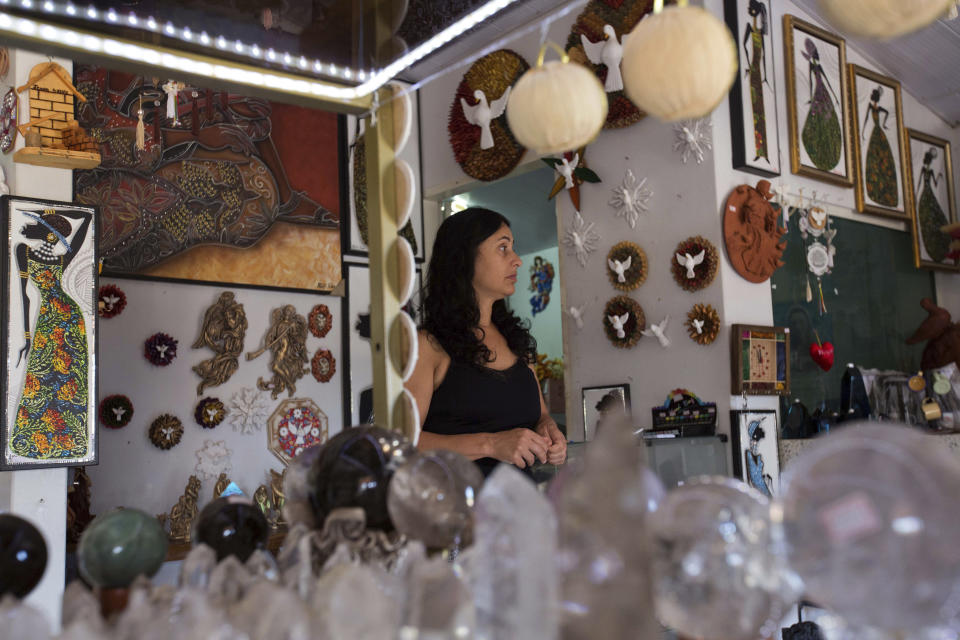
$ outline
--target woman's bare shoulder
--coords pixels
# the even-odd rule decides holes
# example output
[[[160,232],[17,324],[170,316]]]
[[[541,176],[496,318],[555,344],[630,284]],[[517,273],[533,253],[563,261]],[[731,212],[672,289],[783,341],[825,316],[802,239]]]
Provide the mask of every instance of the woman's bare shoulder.
[[[419,351],[422,357],[426,357],[432,359],[435,363],[450,358],[439,342],[430,332],[425,329],[420,329],[418,332],[418,339]]]

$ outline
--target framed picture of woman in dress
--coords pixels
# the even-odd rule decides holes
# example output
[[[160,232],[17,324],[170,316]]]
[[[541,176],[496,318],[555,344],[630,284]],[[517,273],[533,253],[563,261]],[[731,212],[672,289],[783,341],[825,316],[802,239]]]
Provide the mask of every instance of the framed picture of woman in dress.
[[[731,412],[731,447],[733,454],[733,466],[734,476],[742,480],[768,497],[775,497],[779,492],[780,474],[777,413],[773,410],[744,410]]]
[[[915,266],[947,270],[958,270],[957,259],[949,257],[951,236],[941,230],[942,226],[957,222],[950,143],[947,140],[912,129],[906,129],[906,149],[907,183],[911,192],[909,203],[913,237]]]
[[[854,183],[848,117],[848,79],[846,71],[845,41],[839,36],[789,15],[785,15],[783,23],[790,154],[792,172],[841,186],[852,187]]]
[[[770,0],[724,0],[726,23],[737,38],[741,72],[729,94],[734,168],[767,177],[775,177],[781,175],[776,90],[776,78],[773,55],[773,30]]]
[[[2,344],[4,352],[0,364],[7,394],[0,410],[0,469],[9,470],[57,466],[80,466],[97,463],[97,312],[98,288],[96,208],[65,203],[6,196],[1,200],[3,223],[8,241],[3,250],[2,267]]]
[[[903,134],[900,82],[854,64],[848,64],[853,123],[854,154],[857,178],[855,186],[856,203],[858,211],[904,219],[908,217],[909,191],[905,189],[906,161]]]

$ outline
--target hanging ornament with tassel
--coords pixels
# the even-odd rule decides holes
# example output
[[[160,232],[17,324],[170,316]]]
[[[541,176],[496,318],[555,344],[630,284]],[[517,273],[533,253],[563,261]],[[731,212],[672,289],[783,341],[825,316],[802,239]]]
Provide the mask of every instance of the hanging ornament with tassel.
[[[138,151],[143,151],[146,149],[145,140],[145,133],[144,112],[143,108],[142,91],[139,97],[139,105],[137,113],[138,119],[136,130],[136,137],[135,146]]]

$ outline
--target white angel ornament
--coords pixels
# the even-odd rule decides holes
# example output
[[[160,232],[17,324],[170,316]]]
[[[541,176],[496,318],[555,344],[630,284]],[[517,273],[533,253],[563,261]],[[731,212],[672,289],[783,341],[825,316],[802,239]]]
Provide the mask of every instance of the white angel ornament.
[[[617,40],[615,29],[609,24],[605,24],[603,30],[606,38],[597,42],[591,42],[581,33],[581,44],[588,59],[595,64],[604,64],[607,68],[605,87],[606,92],[622,91],[624,87],[620,68],[623,52],[622,43]],[[621,40],[626,40],[626,33]]]
[[[579,211],[575,211],[574,218],[571,225],[567,228],[563,241],[564,245],[571,247],[574,251],[578,261],[582,267],[586,267],[586,263],[590,253],[596,250],[600,237],[593,229],[594,222],[586,223]]]
[[[575,322],[578,329],[583,329],[583,312],[585,308],[585,305],[581,305],[580,307],[576,307],[571,305],[567,310],[568,315],[573,318]]]
[[[616,331],[617,339],[625,339],[626,336],[624,328],[629,319],[630,313],[626,312],[621,315],[608,315],[607,317],[612,327]]]
[[[699,335],[703,333],[703,328],[705,324],[705,320],[694,318],[691,322],[697,334]]]
[[[618,283],[625,283],[626,281],[625,272],[631,268],[632,256],[628,255],[624,261],[622,262],[616,259],[608,259],[608,266],[613,272],[617,274]]]
[[[118,423],[122,421],[124,414],[128,411],[123,407],[112,407],[112,411],[114,414]]]
[[[462,97],[460,100],[464,115],[468,122],[481,128],[481,138],[480,145],[481,149],[489,149],[495,146],[490,127],[490,122],[504,113],[510,92],[509,86],[501,96],[488,104],[487,97],[482,90],[474,90],[474,97],[479,103],[471,107]]]
[[[564,179],[566,189],[573,189],[575,185],[574,176],[574,172],[579,162],[579,154],[575,153],[572,160],[568,160],[564,157],[562,157],[560,163],[556,165],[555,169]]]
[[[683,254],[677,253],[676,256],[677,263],[686,268],[686,279],[694,279],[696,276],[694,268],[704,262],[705,254],[705,250],[701,250],[696,256],[692,256],[688,253]]]
[[[665,334],[669,321],[669,316],[668,314],[660,324],[651,324],[649,329],[641,330],[642,335],[649,337],[656,337],[660,343],[661,347],[666,348],[670,346],[670,341]]]

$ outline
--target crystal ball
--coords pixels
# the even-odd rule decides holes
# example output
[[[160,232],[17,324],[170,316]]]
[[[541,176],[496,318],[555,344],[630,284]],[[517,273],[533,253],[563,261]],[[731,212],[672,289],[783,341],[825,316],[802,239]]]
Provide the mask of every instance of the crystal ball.
[[[11,514],[0,514],[0,599],[8,593],[18,598],[26,596],[40,581],[44,573],[47,562],[47,549],[43,536],[37,528],[27,520]]]
[[[669,492],[650,517],[653,548],[656,610],[661,622],[684,635],[712,640],[748,640],[773,636],[788,607],[799,595],[799,585],[775,551],[779,532],[772,524],[768,498],[746,484],[728,477],[700,477],[691,479]]]
[[[129,586],[138,575],[153,576],[166,559],[168,541],[167,536],[156,518],[136,509],[119,508],[98,515],[83,532],[77,548],[79,571],[87,583],[104,588],[116,588]]]
[[[194,540],[209,546],[215,550],[218,562],[231,555],[235,556],[242,562],[246,562],[255,550],[266,548],[269,535],[269,526],[261,510],[248,499],[240,495],[233,495],[228,497],[221,497],[213,500],[202,509],[196,520],[194,530]]]
[[[451,451],[439,450],[416,456],[406,464],[397,469],[389,485],[387,503],[389,514],[397,530],[407,536],[422,541],[428,548],[445,548],[453,545],[465,547],[473,542],[473,510],[484,478],[477,465],[461,455]]]
[[[851,624],[866,625],[894,631],[946,624],[960,614],[960,553],[957,531],[957,497],[960,493],[960,465],[941,439],[904,425],[865,422],[850,426],[818,439],[786,467],[784,477],[783,517],[788,559],[821,606],[833,610]]]
[[[394,530],[387,507],[388,484],[396,469],[416,454],[415,447],[400,433],[368,425],[347,428],[323,445],[308,474],[308,484],[310,488],[310,500],[314,513],[317,527],[322,528],[328,514],[334,509],[346,507],[361,507],[365,514],[367,527],[388,531]]]

